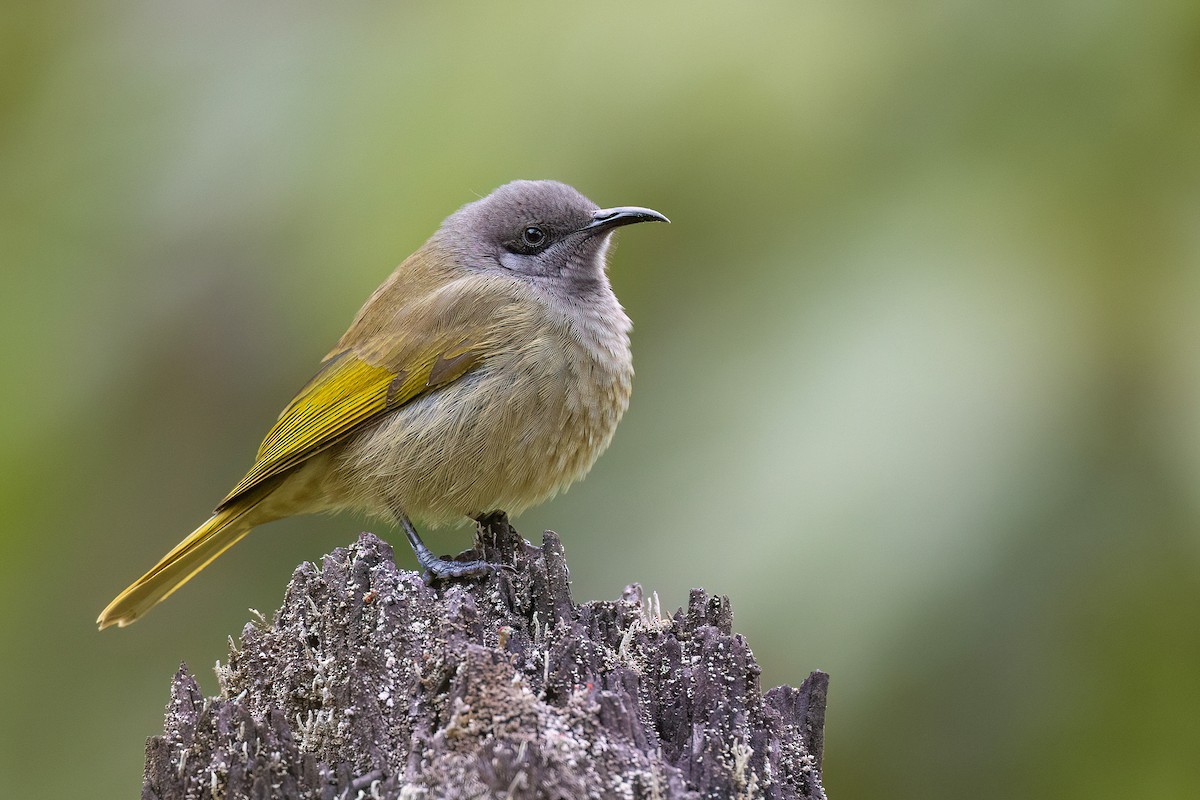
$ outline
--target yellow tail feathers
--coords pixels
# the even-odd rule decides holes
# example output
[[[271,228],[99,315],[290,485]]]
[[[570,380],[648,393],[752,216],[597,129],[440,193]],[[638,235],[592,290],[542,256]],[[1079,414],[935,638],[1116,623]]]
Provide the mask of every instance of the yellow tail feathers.
[[[150,609],[165,599],[248,533],[259,522],[247,519],[247,514],[262,500],[263,492],[256,497],[246,497],[217,512],[169,552],[153,568],[118,595],[102,612],[97,621],[101,630],[112,625],[123,627],[136,621]]]

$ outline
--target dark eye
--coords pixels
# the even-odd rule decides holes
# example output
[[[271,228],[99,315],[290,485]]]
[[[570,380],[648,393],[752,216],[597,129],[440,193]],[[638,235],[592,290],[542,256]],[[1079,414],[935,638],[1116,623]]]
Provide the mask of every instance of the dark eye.
[[[522,242],[527,246],[531,248],[537,248],[543,245],[546,239],[546,235],[541,228],[534,226],[528,226],[522,233]]]

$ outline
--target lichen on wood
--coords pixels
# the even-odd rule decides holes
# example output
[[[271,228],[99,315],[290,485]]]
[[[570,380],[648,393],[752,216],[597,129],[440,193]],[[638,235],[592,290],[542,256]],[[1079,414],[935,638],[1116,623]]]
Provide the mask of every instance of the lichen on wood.
[[[827,675],[814,671],[798,689],[783,685],[761,694],[758,666],[745,640],[733,632],[729,599],[693,589],[687,607],[667,617],[634,584],[617,601],[573,603],[564,553],[558,535],[546,531],[541,548],[523,541],[499,513],[482,522],[475,548],[460,559],[483,557],[503,567],[481,580],[425,584],[416,573],[397,569],[390,546],[370,533],[325,557],[320,568],[306,562],[296,570],[275,620],[248,624],[219,674],[221,696],[206,699],[184,666],[174,678],[164,734],[148,740],[143,800],[186,798],[510,798],[638,798],[672,800],[711,798],[824,798],[820,774]]]

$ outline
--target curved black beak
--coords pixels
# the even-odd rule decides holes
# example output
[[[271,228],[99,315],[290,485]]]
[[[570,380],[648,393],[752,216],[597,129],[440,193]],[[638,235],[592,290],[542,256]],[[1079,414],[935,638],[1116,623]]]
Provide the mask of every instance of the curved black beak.
[[[669,219],[659,212],[647,208],[630,206],[600,209],[592,213],[592,221],[581,230],[593,233],[608,230],[621,226],[645,222],[658,221],[670,223]]]

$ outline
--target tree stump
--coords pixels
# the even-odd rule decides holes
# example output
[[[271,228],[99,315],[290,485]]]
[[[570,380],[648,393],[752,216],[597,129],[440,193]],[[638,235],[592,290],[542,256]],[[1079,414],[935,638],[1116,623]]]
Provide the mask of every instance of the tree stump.
[[[148,740],[142,798],[269,798],[326,800],[364,798],[638,798],[672,800],[711,798],[824,798],[820,773],[827,675],[813,671],[798,689],[782,686],[760,693],[759,669],[745,640],[733,632],[729,599],[693,589],[687,607],[666,618],[635,584],[616,602],[573,603],[563,548],[557,535],[546,531],[541,548],[526,543],[499,513],[482,522],[475,547],[459,559],[483,557],[504,567],[483,579],[426,585],[418,574],[396,568],[390,546],[369,532],[324,558],[320,568],[307,562],[296,570],[274,621],[247,624],[226,665],[217,667],[222,695],[205,699],[184,665],[175,676],[163,734]]]

